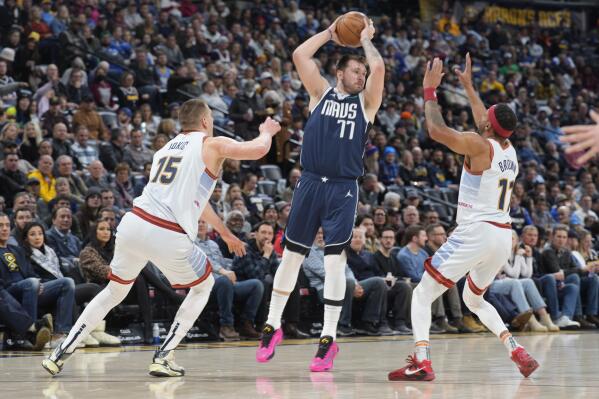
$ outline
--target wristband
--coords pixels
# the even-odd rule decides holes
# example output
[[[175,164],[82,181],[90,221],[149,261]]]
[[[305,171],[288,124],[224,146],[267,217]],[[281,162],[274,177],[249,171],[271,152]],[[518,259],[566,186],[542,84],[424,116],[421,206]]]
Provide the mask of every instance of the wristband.
[[[431,101],[437,101],[437,97],[436,92],[434,87],[430,87],[428,88],[424,88],[424,96],[423,94],[424,100],[425,102],[430,100]]]

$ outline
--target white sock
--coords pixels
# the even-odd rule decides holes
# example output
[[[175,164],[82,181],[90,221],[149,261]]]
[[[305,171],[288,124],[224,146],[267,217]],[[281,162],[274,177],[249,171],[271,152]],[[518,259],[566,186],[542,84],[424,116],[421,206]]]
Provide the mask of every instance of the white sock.
[[[419,362],[421,362],[425,360],[430,360],[430,346],[429,341],[418,341],[420,342],[416,342],[415,349],[416,357]]]
[[[164,342],[160,348],[161,351],[167,351],[175,349],[191,327],[203,310],[209,299],[211,290],[214,284],[214,278],[211,274],[205,281],[194,287],[192,287],[180,307],[171,326],[170,330]]]
[[[509,331],[506,330],[500,334],[500,339],[508,351],[508,352],[511,356],[512,351],[514,350],[521,346],[517,343],[515,339]]]
[[[321,333],[321,337],[328,335],[336,339],[337,326],[342,308],[342,304],[345,296],[346,285],[345,272],[347,257],[345,251],[341,251],[343,253],[334,255],[333,254],[325,255],[324,258],[325,278],[323,295],[325,304],[323,328]]]
[[[429,341],[429,333],[431,322],[431,304],[448,289],[445,286],[440,284],[427,273],[424,273],[420,282],[413,292],[411,307],[411,316],[413,335],[416,343]]]
[[[334,341],[336,338],[337,327],[340,316],[342,310],[342,306],[334,306],[325,304],[324,309],[324,319],[323,328],[321,333],[321,337],[326,336],[332,336]]]
[[[290,251],[285,247],[281,262],[275,274],[273,285],[273,292],[272,292],[267,323],[275,329],[281,328],[281,318],[290,294],[293,290],[296,284],[299,271],[305,257],[305,255]]]
[[[121,302],[127,295],[133,284],[124,285],[113,281],[109,281],[108,285],[99,293],[91,301],[84,310],[72,328],[64,342],[60,345],[60,349],[64,349],[68,353],[72,353],[80,342],[95,328],[98,323],[102,321],[110,310]]]

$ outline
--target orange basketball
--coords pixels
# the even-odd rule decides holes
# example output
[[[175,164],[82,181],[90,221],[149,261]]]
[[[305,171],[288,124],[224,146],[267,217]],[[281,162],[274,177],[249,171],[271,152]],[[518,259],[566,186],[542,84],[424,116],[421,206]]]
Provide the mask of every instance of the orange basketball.
[[[354,11],[345,14],[337,21],[336,30],[337,35],[341,44],[354,47],[360,45],[360,34],[365,27],[364,20],[365,15],[362,13]]]

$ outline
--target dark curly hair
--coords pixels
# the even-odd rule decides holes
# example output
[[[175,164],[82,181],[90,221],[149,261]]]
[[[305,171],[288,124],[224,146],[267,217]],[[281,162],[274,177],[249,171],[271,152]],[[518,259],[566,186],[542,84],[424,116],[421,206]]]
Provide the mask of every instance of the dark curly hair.
[[[509,131],[514,131],[517,125],[517,118],[515,114],[511,108],[507,104],[503,103],[499,103],[494,107],[496,120],[502,128]]]

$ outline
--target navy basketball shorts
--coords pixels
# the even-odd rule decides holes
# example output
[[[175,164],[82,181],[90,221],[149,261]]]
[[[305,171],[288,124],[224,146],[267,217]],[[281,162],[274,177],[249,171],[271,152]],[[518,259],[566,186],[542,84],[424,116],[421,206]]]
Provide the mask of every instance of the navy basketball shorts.
[[[323,227],[326,253],[340,253],[351,240],[352,232],[355,221],[358,202],[358,184],[356,179],[331,178],[304,171],[294,190],[285,237],[286,243],[291,247],[290,243],[307,250],[311,248],[319,227]]]

